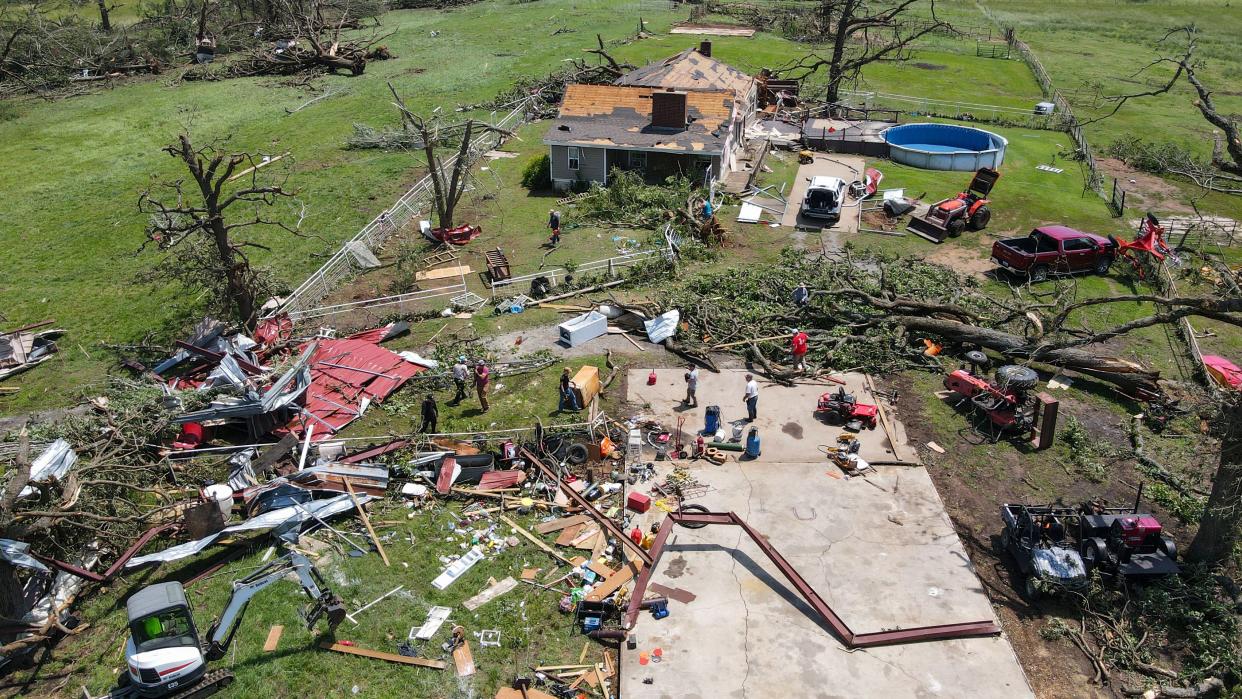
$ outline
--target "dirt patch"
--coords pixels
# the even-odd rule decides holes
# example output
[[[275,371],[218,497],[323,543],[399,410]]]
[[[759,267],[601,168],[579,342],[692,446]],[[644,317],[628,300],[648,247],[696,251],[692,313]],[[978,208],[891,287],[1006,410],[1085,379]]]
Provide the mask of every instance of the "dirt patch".
[[[917,447],[940,496],[1038,698],[1068,697],[1114,697],[1108,689],[1091,684],[1094,670],[1082,654],[1066,641],[1046,641],[1040,634],[1053,618],[1062,618],[1072,625],[1078,624],[1072,608],[1054,598],[1029,604],[1017,593],[1017,569],[1008,555],[996,551],[1000,527],[998,507],[1003,502],[1051,502],[1061,497],[1070,506],[1090,497],[1103,497],[1115,503],[1130,503],[1134,497],[1134,485],[1143,480],[1128,459],[1109,460],[1106,483],[1092,483],[1046,453],[1032,453],[1004,440],[994,445],[984,445],[970,429],[966,414],[949,418],[960,429],[951,437],[936,429],[920,394],[927,390],[927,382],[904,374],[876,379],[883,389],[897,389],[902,398],[896,411],[905,427],[910,444]],[[1074,391],[1058,392],[1063,421],[1073,414],[1098,440],[1122,447],[1129,444],[1118,415],[1074,396]],[[1151,508],[1176,538],[1185,543],[1190,530],[1157,507]],[[941,455],[923,447],[928,441],[937,441],[948,453]],[[1122,683],[1118,673],[1113,676],[1118,687]]]
[[[976,245],[972,246],[945,244],[937,245],[925,255],[925,259],[929,262],[942,265],[961,273],[982,278],[996,267],[990,260],[990,252],[993,241],[990,237],[983,235],[973,235]]]
[[[1158,176],[1137,170],[1114,158],[1098,158],[1096,162],[1106,180],[1115,177],[1119,188],[1126,191],[1126,206],[1131,208],[1167,212],[1189,212],[1194,210],[1181,200],[1182,193],[1175,185]]]
[[[803,427],[799,424],[791,421],[786,423],[782,428],[783,433],[797,440],[803,439],[804,433]]]
[[[944,70],[947,66],[941,64],[937,64],[924,62],[917,62],[913,64],[913,66],[920,69],[927,70]]]

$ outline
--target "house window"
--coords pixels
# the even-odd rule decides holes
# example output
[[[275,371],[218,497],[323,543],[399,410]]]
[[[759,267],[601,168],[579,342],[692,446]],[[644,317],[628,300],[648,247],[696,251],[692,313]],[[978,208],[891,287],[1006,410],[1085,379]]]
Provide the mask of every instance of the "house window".
[[[575,171],[579,170],[580,162],[580,149],[577,147],[567,147],[568,165],[568,170]]]
[[[642,172],[646,170],[647,166],[647,153],[640,151],[634,151],[630,153],[630,168]]]

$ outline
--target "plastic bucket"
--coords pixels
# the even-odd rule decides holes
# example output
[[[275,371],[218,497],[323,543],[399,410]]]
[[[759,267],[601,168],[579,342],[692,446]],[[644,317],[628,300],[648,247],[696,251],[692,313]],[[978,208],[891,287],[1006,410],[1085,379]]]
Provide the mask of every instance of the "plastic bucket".
[[[232,488],[225,484],[213,484],[203,489],[203,496],[209,501],[214,501],[220,509],[226,520],[230,517],[233,505],[233,492]]]

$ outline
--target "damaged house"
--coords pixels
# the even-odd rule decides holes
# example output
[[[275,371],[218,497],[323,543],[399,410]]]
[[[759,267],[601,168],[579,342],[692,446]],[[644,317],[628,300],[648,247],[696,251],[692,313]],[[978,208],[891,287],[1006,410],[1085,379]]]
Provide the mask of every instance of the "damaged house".
[[[621,76],[614,85],[568,85],[559,112],[543,141],[550,146],[551,176],[555,188],[565,190],[579,183],[607,183],[610,169],[639,171],[654,182],[679,173],[720,179],[733,170],[744,147],[745,126],[755,113],[757,86],[754,78],[712,58],[710,41]]]

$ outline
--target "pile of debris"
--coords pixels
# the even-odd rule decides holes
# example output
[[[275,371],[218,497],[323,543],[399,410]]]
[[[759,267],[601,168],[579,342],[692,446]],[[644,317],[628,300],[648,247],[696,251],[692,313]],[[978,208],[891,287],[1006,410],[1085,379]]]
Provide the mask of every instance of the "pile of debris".
[[[0,380],[19,374],[51,358],[58,350],[55,340],[65,333],[62,329],[41,329],[53,324],[53,319],[27,325],[0,334]]]

